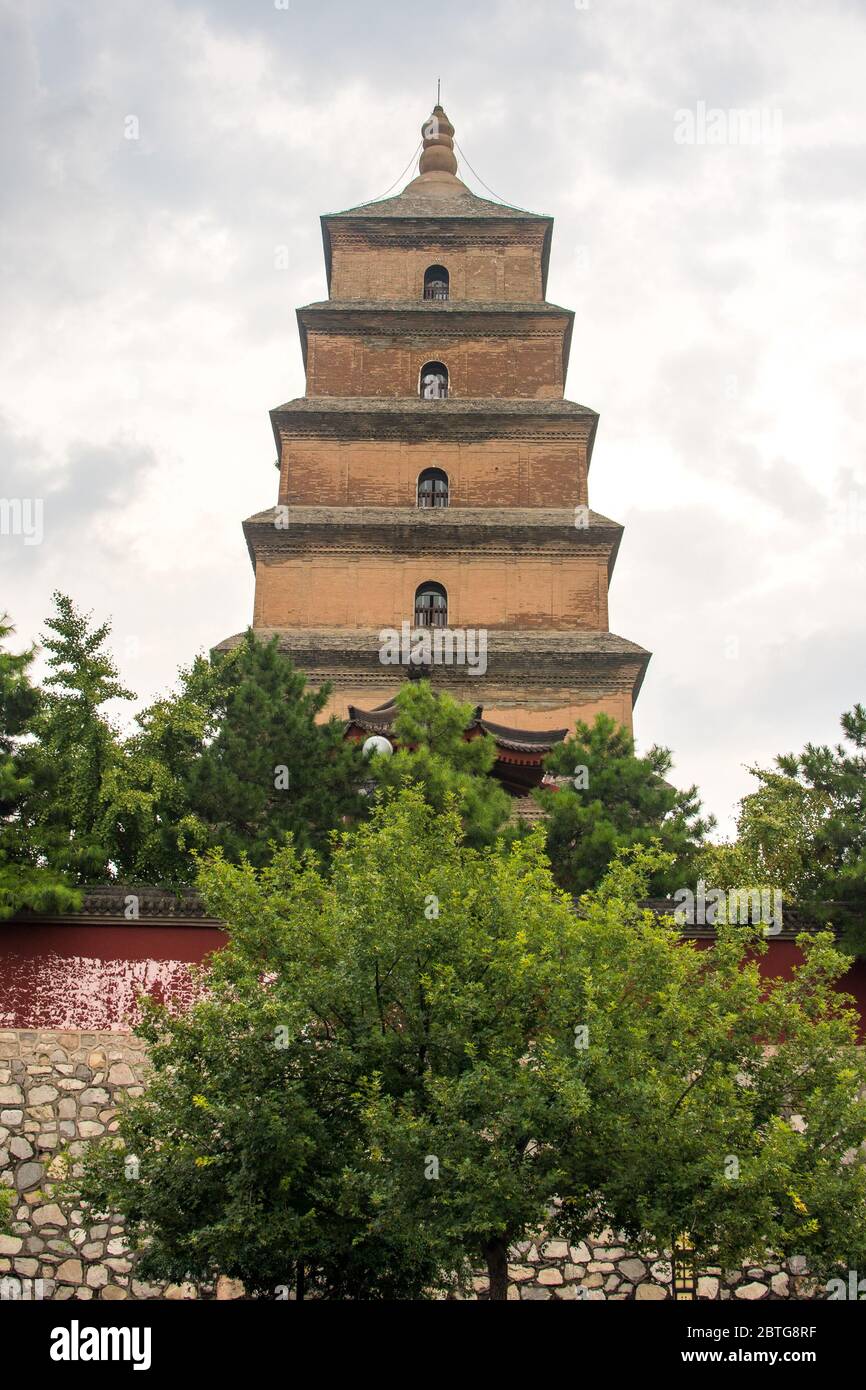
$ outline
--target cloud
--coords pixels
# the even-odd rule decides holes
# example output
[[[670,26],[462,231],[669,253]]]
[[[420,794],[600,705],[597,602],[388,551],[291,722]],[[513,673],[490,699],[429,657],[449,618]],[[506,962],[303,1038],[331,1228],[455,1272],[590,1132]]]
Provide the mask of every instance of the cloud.
[[[504,199],[556,215],[549,298],[577,310],[568,394],[602,412],[590,483],[592,505],[627,524],[611,598],[612,628],[656,650],[635,718],[640,742],[666,741],[721,815],[749,786],[740,764],[834,734],[837,715],[862,688],[863,538],[835,523],[865,472],[862,221],[853,202],[863,159],[862,7],[835,0],[820,7],[736,0],[708,11],[688,0],[592,0],[585,10],[566,0],[442,1],[438,7],[291,0],[288,10],[233,1],[32,0],[0,17],[0,282],[5,312],[0,354],[0,493],[43,488],[49,541],[29,554],[1,546],[3,595],[24,640],[37,635],[54,587],[69,589],[81,604],[112,615],[125,676],[146,697],[171,682],[176,665],[249,622],[253,581],[239,522],[276,499],[269,407],[305,390],[293,309],[326,293],[318,214],[381,196],[411,158],[441,70],[444,102],[473,168]],[[779,148],[675,144],[674,112],[706,105],[783,112]],[[724,655],[732,634],[740,639],[740,662]],[[275,249],[286,245],[290,270],[278,270]]]

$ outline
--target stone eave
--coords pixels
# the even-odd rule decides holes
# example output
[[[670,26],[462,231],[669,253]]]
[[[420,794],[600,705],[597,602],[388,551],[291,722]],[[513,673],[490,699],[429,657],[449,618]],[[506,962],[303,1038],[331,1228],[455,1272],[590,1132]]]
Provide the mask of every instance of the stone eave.
[[[504,326],[516,321],[524,325],[535,319],[542,321],[564,320],[562,327],[563,340],[562,353],[563,382],[567,375],[573,331],[574,311],[543,301],[536,303],[513,302],[497,303],[465,300],[427,301],[339,301],[325,300],[300,307],[296,311],[304,368],[307,369],[308,329],[321,328],[328,330],[345,325],[359,333],[380,330],[393,331],[395,319],[408,329],[429,329],[433,318],[475,318],[479,334],[493,322]]]
[[[315,549],[334,554],[374,548],[390,554],[440,554],[444,551],[467,551],[474,554],[502,549],[504,554],[575,555],[606,551],[608,578],[612,575],[624,527],[597,512],[589,511],[587,527],[576,527],[573,510],[565,509],[453,507],[438,509],[422,509],[415,507],[273,507],[247,518],[242,524],[253,568],[258,555],[303,554]]]
[[[477,690],[479,698],[503,677],[524,687],[543,686],[570,694],[576,682],[596,692],[614,688],[631,690],[633,700],[637,699],[651,655],[638,645],[609,632],[542,629],[488,628],[488,670],[484,676],[471,675],[465,666],[434,666],[433,683],[463,686],[469,694]],[[396,675],[401,668],[384,667],[379,660],[380,628],[272,628],[257,626],[254,631],[261,641],[277,640],[279,649],[287,654],[314,684],[340,678],[374,685],[390,670]],[[216,651],[230,651],[243,640],[243,632],[226,638],[215,647]]]
[[[491,646],[494,642],[502,653],[531,658],[539,651],[550,650],[562,655],[589,657],[604,655],[616,658],[648,659],[651,654],[637,644],[608,631],[568,629],[518,628],[487,628]],[[377,655],[379,627],[357,627],[275,628],[256,626],[255,633],[264,642],[276,637],[287,651],[294,647],[315,648],[338,655],[344,650],[368,651],[371,639],[376,638],[372,654]],[[217,645],[216,650],[230,650],[242,642],[246,634],[241,632],[225,639]]]
[[[294,399],[269,411],[278,455],[281,451],[280,430],[308,435],[312,432],[326,438],[381,439],[386,431],[408,439],[531,437],[548,427],[553,434],[556,426],[581,426],[580,431],[566,436],[584,440],[590,461],[599,418],[593,410],[566,399],[542,400],[515,398],[450,398],[443,400],[424,400],[414,397],[307,397]]]

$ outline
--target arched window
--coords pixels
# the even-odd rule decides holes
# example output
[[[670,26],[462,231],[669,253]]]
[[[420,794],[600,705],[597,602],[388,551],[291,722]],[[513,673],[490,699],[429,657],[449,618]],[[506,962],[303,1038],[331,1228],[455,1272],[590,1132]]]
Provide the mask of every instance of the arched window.
[[[449,506],[449,484],[447,474],[442,470],[435,468],[430,468],[425,470],[419,475],[417,490],[417,504],[419,508],[440,508]]]
[[[424,278],[424,300],[448,300],[449,296],[450,280],[449,273],[446,268],[440,265],[433,265],[426,270]]]
[[[445,588],[439,583],[428,581],[417,588],[415,599],[415,623],[417,627],[428,628],[443,628],[447,626],[447,594]]]
[[[448,396],[448,369],[442,362],[433,361],[425,364],[421,369],[419,380],[419,393],[422,399],[441,399]]]

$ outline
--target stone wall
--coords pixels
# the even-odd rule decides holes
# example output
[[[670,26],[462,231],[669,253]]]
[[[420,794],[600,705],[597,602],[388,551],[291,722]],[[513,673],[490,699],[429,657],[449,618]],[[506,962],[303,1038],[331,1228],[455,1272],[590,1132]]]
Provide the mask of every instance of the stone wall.
[[[6,1297],[28,1297],[120,1300],[161,1296],[161,1291],[136,1282],[119,1221],[109,1221],[86,1225],[81,1211],[64,1211],[52,1199],[51,1176],[58,1176],[57,1159],[62,1146],[74,1157],[80,1156],[86,1140],[116,1131],[116,1110],[124,1095],[139,1095],[146,1059],[143,1044],[130,1034],[11,1030],[0,1032],[0,1181],[16,1193],[11,1222],[12,1235],[0,1236],[0,1286]]]
[[[10,1235],[0,1235],[0,1297],[108,1300],[242,1296],[240,1286],[222,1278],[214,1289],[189,1285],[155,1286],[138,1282],[119,1221],[86,1224],[81,1210],[64,1211],[52,1198],[51,1185],[61,1147],[77,1158],[87,1140],[116,1131],[116,1112],[124,1097],[140,1095],[147,1065],[145,1045],[130,1033],[41,1030],[0,1031],[0,1182],[15,1192]],[[511,1252],[509,1299],[515,1300],[663,1300],[671,1297],[669,1262],[662,1251],[635,1257],[607,1230],[591,1241],[573,1247],[542,1232],[537,1239],[519,1244]],[[699,1298],[755,1300],[822,1296],[792,1263],[746,1268],[726,1275],[719,1269],[702,1270],[698,1285]],[[475,1297],[485,1298],[488,1280],[479,1276],[475,1281]]]
[[[608,1230],[576,1246],[542,1234],[535,1240],[522,1242],[510,1252],[513,1263],[509,1264],[509,1299],[522,1301],[571,1300],[660,1301],[672,1298],[670,1252],[649,1251],[639,1257],[617,1242],[615,1234]],[[714,1267],[698,1272],[697,1297],[704,1300],[813,1298],[816,1292],[795,1261],[785,1264],[768,1264],[764,1268],[750,1267],[728,1273]],[[489,1286],[486,1278],[475,1279],[476,1294],[483,1299]]]

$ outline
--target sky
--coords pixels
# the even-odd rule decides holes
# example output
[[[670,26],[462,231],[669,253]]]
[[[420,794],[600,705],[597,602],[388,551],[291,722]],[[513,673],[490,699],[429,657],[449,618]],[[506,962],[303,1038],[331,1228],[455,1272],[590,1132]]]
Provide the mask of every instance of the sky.
[[[15,622],[19,646],[37,640],[56,588],[113,625],[111,644],[125,681],[145,702],[174,685],[178,666],[251,622],[253,581],[240,521],[277,501],[270,408],[305,391],[294,308],[327,297],[318,216],[384,195],[410,160],[442,79],[442,100],[468,162],[498,198],[556,218],[547,298],[576,311],[567,396],[601,413],[590,479],[590,505],[626,525],[611,592],[610,628],[654,652],[634,717],[639,747],[670,746],[678,785],[697,784],[727,833],[739,798],[755,786],[746,768],[813,742],[835,741],[840,713],[866,697],[866,336],[864,332],[866,216],[866,0],[587,0],[438,0],[436,7],[384,0],[362,6],[341,0],[0,1],[0,499],[21,501],[20,524],[8,508],[0,537],[0,606]],[[464,165],[458,172],[477,193],[490,196]],[[35,498],[43,501],[41,544],[36,530]]]

